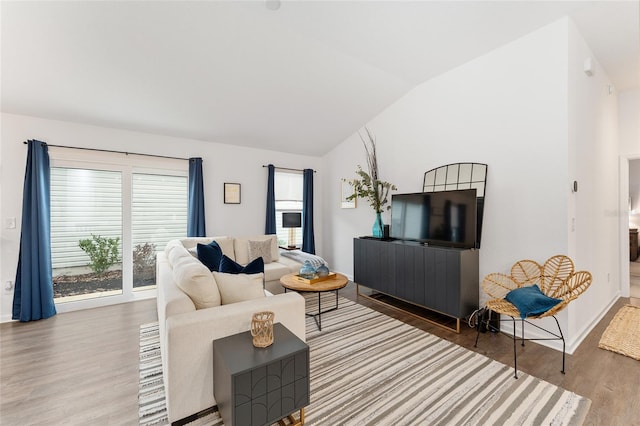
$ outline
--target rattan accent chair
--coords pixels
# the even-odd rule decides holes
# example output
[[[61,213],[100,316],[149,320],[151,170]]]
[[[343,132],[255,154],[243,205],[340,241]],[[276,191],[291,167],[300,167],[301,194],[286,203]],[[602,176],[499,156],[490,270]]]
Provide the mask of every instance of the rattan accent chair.
[[[512,318],[500,321],[513,321],[514,376],[517,380],[517,361],[516,342],[520,340],[523,347],[525,340],[561,340],[563,345],[562,366],[561,372],[565,374],[565,341],[558,321],[555,315],[586,290],[592,282],[592,276],[590,272],[584,271],[574,271],[574,263],[570,258],[564,255],[556,255],[551,257],[542,265],[532,260],[520,260],[512,266],[510,275],[499,273],[492,273],[486,276],[482,283],[482,290],[493,299],[486,302],[486,307],[494,313],[508,316]],[[511,303],[504,298],[511,290],[534,285],[538,285],[542,293],[552,298],[561,299],[561,302],[542,314],[521,318],[520,311]],[[554,333],[526,320],[551,317],[555,320],[559,334]],[[524,338],[524,326],[525,322],[545,332],[554,337],[546,338]],[[481,326],[485,325],[491,329],[490,318],[484,318],[478,329],[475,345],[477,347]],[[517,336],[516,320],[521,322],[521,337]]]

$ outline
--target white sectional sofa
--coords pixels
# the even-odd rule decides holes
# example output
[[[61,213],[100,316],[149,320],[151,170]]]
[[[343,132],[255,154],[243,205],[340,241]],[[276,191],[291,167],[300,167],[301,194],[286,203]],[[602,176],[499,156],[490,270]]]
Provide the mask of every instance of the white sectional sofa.
[[[193,238],[170,241],[164,252],[157,255],[157,300],[163,373],[169,422],[174,422],[217,404],[213,392],[213,363],[212,340],[249,330],[252,313],[268,310],[275,312],[275,321],[281,323],[301,339],[305,341],[305,305],[303,296],[292,292],[274,295],[267,291],[260,291],[258,298],[221,305],[221,290],[227,291],[223,285],[230,275],[215,275],[192,254],[198,243],[207,244],[216,239],[224,254],[240,264],[249,262],[247,246],[249,241],[272,239],[272,262],[265,264],[266,288],[280,291],[279,277],[288,273],[298,271],[301,265],[295,261],[279,256],[276,236],[263,236],[234,238],[227,237]],[[263,278],[262,274],[229,277],[242,280],[255,289],[256,281],[261,285]]]

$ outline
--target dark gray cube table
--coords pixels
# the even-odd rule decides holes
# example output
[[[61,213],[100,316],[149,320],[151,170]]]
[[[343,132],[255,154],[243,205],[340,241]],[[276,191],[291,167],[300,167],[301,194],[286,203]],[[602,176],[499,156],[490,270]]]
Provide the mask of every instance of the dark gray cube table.
[[[249,331],[219,339],[213,340],[214,393],[220,413],[226,426],[238,425],[243,426],[249,425],[254,426],[269,425],[301,409],[301,421],[303,422],[303,407],[309,404],[310,396],[309,367],[309,346],[301,340],[280,323],[275,323],[274,328],[274,343],[266,348],[255,348],[252,343],[252,337]]]

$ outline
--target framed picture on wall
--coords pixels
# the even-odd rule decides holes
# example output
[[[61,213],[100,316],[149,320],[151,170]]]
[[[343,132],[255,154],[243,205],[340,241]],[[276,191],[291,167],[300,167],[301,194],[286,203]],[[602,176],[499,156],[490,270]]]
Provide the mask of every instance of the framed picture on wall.
[[[354,187],[350,184],[348,180],[342,178],[341,183],[341,198],[340,202],[341,204],[341,208],[350,209],[356,208],[356,197],[351,200],[347,200],[347,198],[355,193]]]
[[[241,204],[241,184],[237,183],[224,183],[224,204]]]

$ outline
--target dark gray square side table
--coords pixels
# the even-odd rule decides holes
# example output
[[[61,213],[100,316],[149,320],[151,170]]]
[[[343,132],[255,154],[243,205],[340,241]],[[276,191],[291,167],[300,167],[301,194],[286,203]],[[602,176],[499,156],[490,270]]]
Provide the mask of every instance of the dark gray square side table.
[[[252,343],[252,337],[249,331],[219,339],[213,340],[214,393],[220,413],[226,426],[256,426],[269,425],[300,410],[301,425],[304,421],[304,407],[309,404],[310,398],[309,363],[309,346],[301,340],[280,323],[275,323],[274,328],[274,343],[266,348],[255,348]]]

